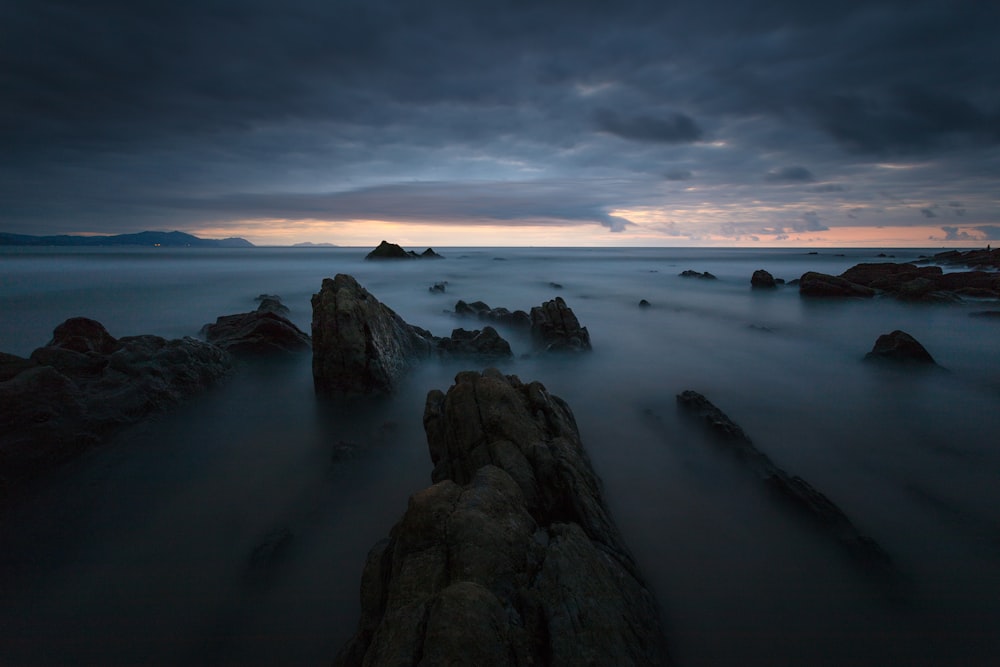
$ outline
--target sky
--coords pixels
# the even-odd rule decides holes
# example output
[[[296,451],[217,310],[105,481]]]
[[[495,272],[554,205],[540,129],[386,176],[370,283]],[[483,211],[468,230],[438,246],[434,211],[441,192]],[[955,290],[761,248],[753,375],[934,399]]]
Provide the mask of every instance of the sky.
[[[368,246],[386,239],[409,246],[984,246],[1000,237],[1000,3],[984,0],[831,2],[716,0],[361,0],[173,0],[169,2],[0,0],[0,232],[32,234],[112,234],[178,229],[206,237],[240,236],[262,246],[308,242]]]

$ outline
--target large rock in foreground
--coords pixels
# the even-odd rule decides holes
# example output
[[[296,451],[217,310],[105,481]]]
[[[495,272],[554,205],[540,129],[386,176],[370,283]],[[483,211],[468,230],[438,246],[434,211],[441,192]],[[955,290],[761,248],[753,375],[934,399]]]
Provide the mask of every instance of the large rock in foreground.
[[[16,482],[33,476],[72,457],[100,441],[118,427],[163,410],[210,386],[231,371],[230,355],[213,345],[190,338],[170,340],[150,335],[115,338],[96,320],[79,317],[67,320],[55,328],[51,342],[34,351],[29,360],[6,354],[0,355],[0,476]]]
[[[406,370],[417,360],[432,353],[432,342],[429,336],[408,324],[391,309],[380,302],[348,274],[340,274],[323,280],[320,292],[312,296],[313,377],[316,394],[345,396],[388,393],[394,390]]]
[[[434,485],[412,496],[407,511],[388,538],[370,551],[362,579],[362,617],[356,634],[337,658],[336,665],[597,665],[655,665],[668,663],[657,608],[603,503],[599,481],[586,458],[570,408],[537,382],[526,384],[493,370],[461,373],[447,393],[429,392],[423,420],[434,466]]]

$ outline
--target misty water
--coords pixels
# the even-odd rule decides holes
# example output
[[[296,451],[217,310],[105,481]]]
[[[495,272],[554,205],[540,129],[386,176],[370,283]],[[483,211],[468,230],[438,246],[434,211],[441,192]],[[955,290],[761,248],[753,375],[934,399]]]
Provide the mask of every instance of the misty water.
[[[600,249],[438,249],[447,259],[371,264],[360,249],[28,249],[3,249],[0,258],[0,350],[27,356],[66,318],[81,315],[100,320],[112,335],[197,336],[201,326],[221,315],[252,310],[258,293],[279,294],[302,330],[310,330],[310,298],[325,277],[347,272],[406,320],[440,335],[477,324],[450,314],[457,299],[522,310],[561,295],[592,334],[593,352],[569,357],[532,354],[528,339],[499,327],[516,352],[500,369],[543,384],[570,404],[613,514],[660,604],[671,651],[680,665],[983,665],[1000,663],[1000,341],[997,321],[968,315],[996,304],[917,305],[888,300],[822,301],[802,299],[794,287],[752,292],[748,278],[756,268],[790,280],[811,269],[836,274],[861,261],[875,261],[876,250]],[[429,484],[431,467],[421,422],[425,392],[449,387],[455,374],[474,363],[428,361],[415,368],[392,397],[357,401],[317,400],[313,393],[309,354],[288,361],[245,364],[222,386],[131,428],[35,483],[0,515],[0,665],[328,665],[358,622],[360,574],[367,551],[402,516],[409,495]],[[762,483],[676,408],[675,395],[688,388],[703,393],[731,417],[776,464],[822,491],[893,557],[895,575],[875,575],[858,566],[835,540],[774,500]],[[861,362],[878,336],[899,328],[919,339],[947,372],[901,372]],[[684,269],[712,272],[719,280],[680,278]],[[894,250],[895,261],[915,259],[920,251]],[[445,295],[427,288],[446,280]]]

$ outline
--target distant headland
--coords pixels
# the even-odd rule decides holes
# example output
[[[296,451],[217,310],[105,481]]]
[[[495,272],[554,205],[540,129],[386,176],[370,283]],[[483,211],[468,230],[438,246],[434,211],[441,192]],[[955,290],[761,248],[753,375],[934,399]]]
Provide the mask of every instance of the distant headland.
[[[59,246],[82,247],[118,246],[187,247],[220,248],[237,248],[256,247],[252,243],[242,238],[205,239],[181,232],[144,231],[139,233],[107,236],[86,236],[64,235],[40,236],[0,233],[0,246]]]

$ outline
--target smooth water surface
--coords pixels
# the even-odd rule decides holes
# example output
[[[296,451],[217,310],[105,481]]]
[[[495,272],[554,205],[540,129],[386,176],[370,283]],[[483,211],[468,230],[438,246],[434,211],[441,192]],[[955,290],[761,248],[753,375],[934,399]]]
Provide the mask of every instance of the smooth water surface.
[[[997,322],[968,316],[996,304],[920,305],[889,301],[809,301],[791,287],[752,292],[748,278],[758,267],[789,280],[810,269],[835,274],[861,261],[875,261],[875,250],[834,251],[701,249],[441,249],[444,261],[369,263],[360,249],[25,249],[0,250],[0,350],[25,356],[48,340],[55,325],[78,314],[100,320],[113,335],[197,336],[200,327],[221,315],[252,310],[258,293],[280,294],[300,328],[309,331],[311,297],[325,277],[347,272],[405,319],[440,335],[477,324],[451,314],[457,299],[526,310],[559,294],[591,332],[593,353],[567,358],[532,354],[527,339],[503,329],[517,355],[501,369],[543,384],[570,403],[618,524],[659,599],[674,657],[680,665],[987,665],[1000,663],[1000,334]],[[424,397],[430,388],[446,389],[465,363],[428,361],[412,372],[394,397],[344,403],[316,400],[312,391],[309,354],[288,362],[245,365],[227,384],[135,427],[42,480],[0,516],[0,665],[327,664],[356,627],[361,567],[368,550],[404,512],[408,495],[430,483],[431,466],[421,425]],[[859,569],[834,539],[774,502],[759,480],[675,410],[675,395],[686,388],[700,391],[734,419],[776,464],[824,492],[892,556],[898,574],[890,582]],[[879,334],[902,328],[922,342],[947,372],[897,372],[861,362]],[[680,278],[684,269],[712,272],[718,280]],[[913,260],[918,252],[895,250],[895,261]],[[447,280],[446,294],[430,293],[429,285]]]

